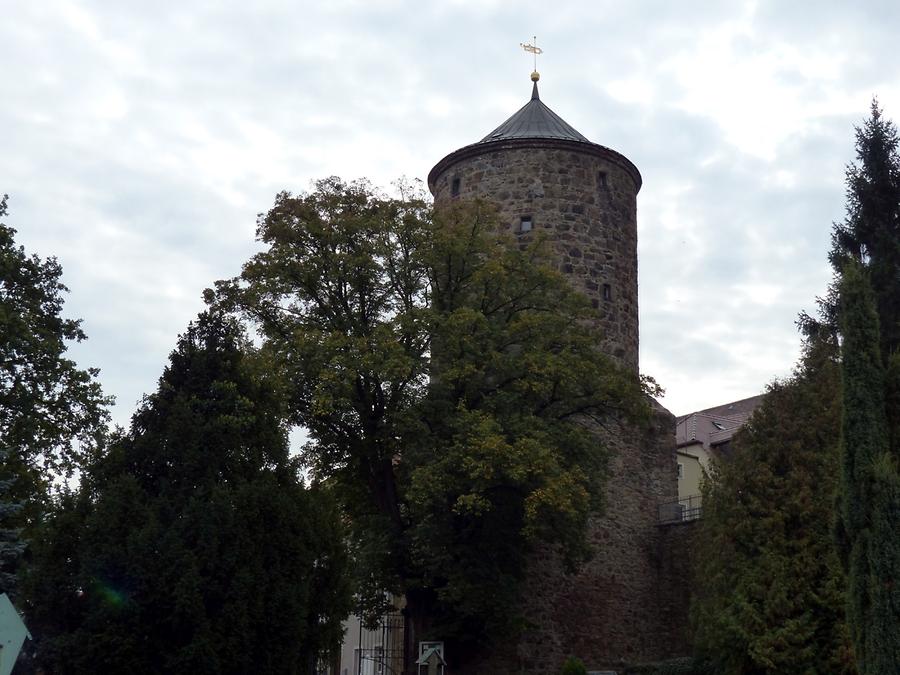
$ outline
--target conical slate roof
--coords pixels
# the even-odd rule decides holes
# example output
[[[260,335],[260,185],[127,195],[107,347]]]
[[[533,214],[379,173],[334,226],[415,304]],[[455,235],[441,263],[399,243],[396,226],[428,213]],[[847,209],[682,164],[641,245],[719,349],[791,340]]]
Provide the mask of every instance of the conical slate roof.
[[[538,138],[561,139],[584,142],[591,142],[539,100],[537,82],[535,80],[531,99],[528,103],[478,143],[484,143],[509,139]]]
[[[437,179],[452,166],[469,158],[497,151],[542,147],[561,148],[594,155],[621,167],[632,176],[638,191],[642,181],[639,171],[630,160],[616,151],[590,141],[540,101],[537,85],[539,75],[535,71],[532,75],[533,87],[531,100],[493,131],[479,141],[463,147],[447,155],[432,168],[428,175],[428,185],[434,194]]]

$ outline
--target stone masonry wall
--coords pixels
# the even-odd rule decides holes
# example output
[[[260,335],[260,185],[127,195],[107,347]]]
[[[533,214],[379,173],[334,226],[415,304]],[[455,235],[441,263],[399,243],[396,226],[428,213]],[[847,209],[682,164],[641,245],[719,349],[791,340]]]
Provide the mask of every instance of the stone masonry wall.
[[[530,567],[521,609],[529,626],[516,645],[502,646],[483,663],[466,671],[466,675],[557,675],[565,659],[572,654],[583,660],[590,670],[618,670],[622,665],[654,661],[672,654],[667,617],[660,613],[662,595],[660,557],[664,545],[656,511],[660,498],[677,499],[673,435],[674,419],[666,410],[658,409],[649,428],[620,427],[602,438],[612,454],[603,513],[592,518],[589,536],[595,556],[574,575],[565,574],[560,559],[548,552],[536,555]]]
[[[535,235],[519,232],[521,217],[532,217],[533,231],[545,233],[555,249],[559,270],[570,276],[574,285],[585,293],[600,313],[599,332],[603,352],[637,370],[638,362],[637,232],[636,221],[636,196],[638,188],[632,175],[619,165],[594,154],[553,147],[517,147],[511,142],[508,147],[486,152],[454,163],[436,177],[431,187],[437,203],[450,198],[453,181],[457,178],[460,199],[487,198],[497,204],[509,230],[526,239]]]
[[[696,582],[694,571],[694,543],[698,534],[699,520],[661,526],[659,540],[660,592],[658,607],[664,623],[664,630],[660,642],[663,657],[667,658],[692,654],[692,634],[690,626],[689,613],[692,588]]]
[[[658,522],[658,503],[677,500],[677,487],[673,416],[656,403],[649,428],[626,426],[598,430],[598,446],[610,452],[603,513],[592,517],[589,535],[595,553],[593,559],[574,575],[566,575],[560,560],[550,552],[537,553],[530,565],[522,609],[529,627],[517,642],[499,645],[484,662],[467,668],[464,675],[556,675],[566,657],[575,654],[592,670],[615,669],[624,664],[651,661],[670,655],[671,643],[665,616],[660,612],[662,535]],[[598,340],[600,350],[637,371],[638,363],[636,196],[640,184],[637,172],[624,158],[606,149],[578,151],[578,144],[531,141],[523,143],[512,141],[493,147],[464,149],[440,162],[429,182],[437,204],[449,199],[456,179],[459,199],[485,198],[497,204],[506,227],[522,239],[535,235],[519,232],[521,217],[530,215],[535,232],[544,232],[554,248],[558,268],[569,276],[574,286],[586,293],[599,313]]]

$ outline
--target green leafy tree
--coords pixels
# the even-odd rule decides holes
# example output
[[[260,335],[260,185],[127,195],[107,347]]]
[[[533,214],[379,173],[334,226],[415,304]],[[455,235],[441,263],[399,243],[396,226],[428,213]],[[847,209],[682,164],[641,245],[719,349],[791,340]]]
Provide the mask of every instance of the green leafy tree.
[[[865,271],[860,265],[852,261],[845,266],[840,293],[841,304],[842,364],[844,392],[841,436],[842,454],[841,497],[837,533],[838,548],[847,571],[848,583],[848,618],[860,673],[866,675],[900,673],[900,590],[896,587],[900,576],[900,478],[897,471],[897,457],[891,450],[886,404],[886,375],[882,360],[876,302]]]
[[[80,369],[65,355],[68,345],[86,339],[78,320],[62,318],[63,294],[68,290],[60,281],[62,269],[55,258],[42,259],[35,255],[27,255],[22,247],[15,244],[15,229],[0,223],[0,372],[0,444],[11,452],[9,462],[28,472],[30,480],[18,480],[11,490],[20,494],[34,490],[41,474],[67,472],[77,467],[108,419],[107,404],[96,378],[97,369]],[[0,217],[7,215],[7,197],[0,198]]]
[[[832,512],[839,464],[840,374],[836,344],[830,340],[809,340],[802,359],[790,380],[771,384],[763,401],[746,426],[735,437],[733,453],[715,465],[714,473],[703,489],[704,514],[695,541],[696,581],[692,615],[697,650],[714,672],[725,675],[855,673],[844,616],[844,577],[831,540]]]
[[[462,204],[433,215],[425,201],[415,195],[394,200],[377,194],[365,183],[346,184],[336,178],[320,181],[312,193],[296,197],[284,192],[258,224],[258,237],[268,248],[247,262],[240,278],[219,284],[208,298],[255,321],[270,353],[292,385],[289,395],[292,420],[311,434],[303,456],[315,475],[333,486],[352,525],[361,601],[375,613],[386,591],[405,595],[409,646],[430,634],[446,639],[496,635],[515,626],[514,604],[528,551],[537,541],[556,546],[573,562],[583,557],[587,514],[597,503],[603,450],[592,429],[623,414],[645,410],[641,383],[603,358],[594,347],[590,307],[560,276],[544,267],[540,242],[523,248],[500,236],[495,212],[482,204]]]
[[[110,399],[102,394],[96,369],[80,369],[66,355],[68,345],[86,339],[79,321],[62,317],[63,296],[68,290],[61,282],[62,269],[55,258],[42,259],[36,255],[29,255],[15,241],[16,230],[0,222],[0,454],[0,590],[12,594],[25,559],[22,554],[47,501],[55,478],[71,474],[84,460],[105,434]],[[0,219],[7,215],[7,196],[0,197]]]
[[[598,354],[586,299],[572,291],[564,278],[543,264],[541,244],[522,250],[494,233],[499,228],[490,209],[464,206],[440,212],[422,254],[426,263],[431,315],[431,377],[427,393],[414,409],[425,425],[417,425],[405,445],[409,481],[406,492],[413,571],[407,578],[406,593],[425,603],[435,631],[461,639],[503,635],[515,626],[515,608],[526,556],[536,542],[549,543],[560,551],[572,569],[590,554],[585,539],[588,514],[599,508],[605,456],[597,429],[613,423],[625,413],[636,414],[643,404],[638,383]]]
[[[180,339],[156,391],[145,400],[133,418],[130,433],[121,436],[86,470],[78,490],[64,497],[36,543],[34,568],[26,580],[31,630],[39,639],[38,662],[53,673],[123,672],[140,673],[310,673],[317,657],[337,647],[342,637],[341,621],[349,609],[344,533],[326,491],[305,489],[289,456],[279,385],[233,323],[217,315],[203,315]]]
[[[15,479],[0,479],[0,593],[5,593],[11,597],[15,597],[17,588],[17,572],[20,559],[25,549],[25,544],[21,537],[21,528],[14,526],[18,516],[23,507],[23,503],[10,499],[10,489]],[[0,466],[6,467],[10,454],[8,450],[0,450]],[[3,474],[10,474],[9,470],[4,470]]]

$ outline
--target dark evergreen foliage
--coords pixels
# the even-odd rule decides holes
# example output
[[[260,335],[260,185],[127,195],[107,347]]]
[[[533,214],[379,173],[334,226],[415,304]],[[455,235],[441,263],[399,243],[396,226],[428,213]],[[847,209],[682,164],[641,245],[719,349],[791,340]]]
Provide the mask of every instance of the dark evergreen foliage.
[[[848,574],[848,617],[861,674],[896,673],[900,667],[900,593],[895,586],[900,578],[900,520],[900,480],[897,469],[900,435],[900,300],[900,159],[896,127],[873,101],[870,118],[856,131],[857,162],[847,170],[847,217],[844,223],[835,225],[830,259],[837,273],[827,307],[841,331],[844,388],[841,499],[836,531],[837,546]]]
[[[791,379],[771,385],[761,406],[735,438],[733,454],[717,464],[703,491],[703,516],[697,536],[695,596],[691,615],[698,653],[719,675],[855,673],[844,618],[844,579],[830,536],[838,462],[840,379],[836,345],[832,341],[809,340],[800,364]]]
[[[846,586],[846,621],[859,673],[896,673],[900,659],[900,596],[896,582],[900,568],[900,485],[897,468],[900,434],[900,224],[900,161],[897,130],[873,101],[869,119],[856,129],[856,162],[847,168],[847,217],[834,226],[830,259],[836,273],[818,320],[803,314],[799,323],[807,338],[807,346],[841,342],[842,397],[830,417],[818,416],[814,408],[807,408],[807,415],[756,415],[741,442],[762,441],[760,465],[743,465],[739,452],[733,465],[722,465],[722,485],[710,485],[705,527],[714,538],[701,544],[709,557],[717,544],[726,552],[722,566],[710,562],[708,557],[701,564],[716,583],[697,582],[704,593],[694,610],[701,647],[727,672],[806,672],[772,669],[781,651],[799,664],[809,653],[801,628],[812,626],[809,619],[833,613]],[[787,494],[768,521],[766,507],[749,512],[746,507],[758,494],[774,496],[765,481],[757,488],[757,475],[771,472],[771,449],[798,435],[800,427],[823,433],[825,439],[838,437],[834,422],[841,410],[839,453],[841,467],[834,532],[846,582],[835,572],[810,575],[821,582],[822,591],[808,601],[808,616],[783,625],[791,629],[781,635],[779,618],[744,610],[781,597],[772,593],[796,576],[788,561],[766,569],[766,582],[756,567],[734,566],[733,559],[757,561],[781,541],[769,530],[771,523],[797,523],[796,518],[818,512],[824,517],[822,499],[796,502],[796,495]],[[813,672],[834,672],[847,667],[839,630],[825,642],[810,640],[819,652],[841,657],[830,668],[820,663]],[[834,455],[829,450],[815,466],[811,455],[799,463],[820,478],[823,495],[834,487],[830,474],[820,475]],[[826,559],[819,527],[809,544]],[[808,389],[807,377],[795,378],[788,388]],[[787,595],[775,606],[792,607],[799,595]],[[797,412],[790,401],[779,401],[784,410]],[[767,442],[759,433],[768,424],[771,437]],[[823,570],[813,564],[802,569]],[[759,635],[775,642],[757,641]]]
[[[829,258],[836,275],[828,297],[823,304],[827,321],[837,327],[839,304],[838,290],[843,269],[848,261],[859,261],[867,268],[875,297],[876,308],[880,321],[882,355],[885,359],[900,346],[900,160],[897,130],[892,121],[884,117],[877,101],[872,101],[870,117],[856,131],[856,162],[847,167],[847,215],[843,223],[835,223],[832,234],[832,248]]]
[[[882,360],[876,303],[866,271],[858,262],[851,260],[845,266],[840,291],[843,391],[841,500],[837,528],[837,545],[848,576],[848,620],[861,675],[887,675],[900,672],[900,574],[900,477],[897,472],[897,457],[891,452],[886,403],[886,377]]]
[[[64,496],[36,542],[34,568],[27,581],[31,630],[38,639],[38,662],[53,673],[310,673],[317,657],[340,644],[342,618],[350,611],[343,534],[327,492],[305,489],[289,456],[278,384],[232,322],[217,315],[203,315],[180,339],[155,393],[145,398],[127,434],[121,436],[85,471],[79,491]]]

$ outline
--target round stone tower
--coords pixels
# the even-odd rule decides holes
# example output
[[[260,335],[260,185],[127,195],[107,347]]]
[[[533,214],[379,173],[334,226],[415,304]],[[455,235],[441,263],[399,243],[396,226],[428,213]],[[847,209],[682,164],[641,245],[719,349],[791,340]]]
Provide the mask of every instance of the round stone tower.
[[[429,172],[428,183],[436,203],[456,198],[487,198],[499,206],[502,220],[516,236],[527,239],[542,231],[555,250],[558,269],[570,277],[574,286],[587,294],[599,315],[600,344],[603,352],[637,371],[638,363],[638,316],[636,196],[641,186],[641,175],[633,163],[619,153],[590,141],[551,110],[538,98],[538,73],[532,73],[533,87],[531,101],[481,140],[447,155]]]
[[[685,652],[685,603],[671,594],[675,567],[658,520],[658,506],[677,499],[674,417],[654,402],[651,424],[638,426],[623,420],[597,430],[598,444],[609,452],[603,512],[591,516],[588,539],[596,555],[574,575],[566,573],[561,561],[550,551],[538,551],[530,561],[520,609],[529,627],[516,641],[499,645],[480,664],[465,671],[466,675],[557,674],[566,656],[576,654],[592,669],[617,670],[624,664],[646,662]],[[437,207],[454,199],[484,198],[498,205],[502,221],[516,237],[527,240],[542,232],[552,245],[553,263],[587,296],[598,311],[598,346],[604,353],[637,372],[638,366],[638,313],[636,199],[642,179],[635,165],[621,154],[587,139],[540,101],[536,73],[530,102],[483,139],[445,156],[431,171],[427,179]]]

